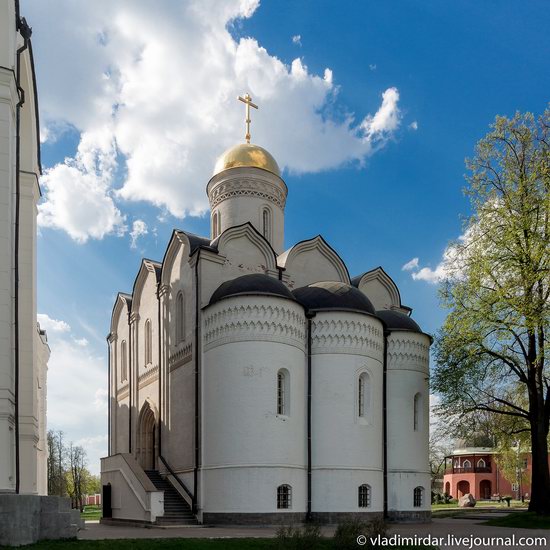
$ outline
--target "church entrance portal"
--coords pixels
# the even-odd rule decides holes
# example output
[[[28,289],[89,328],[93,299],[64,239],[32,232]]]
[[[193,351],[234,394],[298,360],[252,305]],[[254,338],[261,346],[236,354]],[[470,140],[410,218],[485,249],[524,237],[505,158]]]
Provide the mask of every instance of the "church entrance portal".
[[[147,401],[143,406],[139,417],[138,440],[138,461],[144,470],[152,470],[156,468],[156,463],[158,443],[157,430],[157,423],[155,417],[155,413]]]

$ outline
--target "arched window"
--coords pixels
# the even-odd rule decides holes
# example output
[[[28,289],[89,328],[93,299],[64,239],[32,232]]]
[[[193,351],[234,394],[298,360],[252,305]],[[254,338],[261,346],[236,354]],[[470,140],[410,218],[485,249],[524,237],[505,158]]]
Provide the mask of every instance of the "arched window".
[[[486,463],[484,459],[480,458],[477,463],[477,466],[483,468],[487,467],[486,466]]]
[[[127,345],[125,340],[124,339],[121,343],[121,382],[122,382],[126,381],[128,376],[127,367]]]
[[[271,210],[267,207],[262,208],[262,234],[267,240],[271,240]]]
[[[292,486],[284,484],[277,487],[277,509],[290,509],[292,502]]]
[[[290,402],[289,373],[286,369],[280,369],[277,374],[277,414],[289,416],[290,406],[289,408]]]
[[[221,212],[217,211],[213,213],[212,218],[212,234],[213,238],[217,238],[221,233]]]
[[[358,489],[358,506],[362,508],[370,507],[371,503],[371,489],[370,485],[366,484],[362,484]]]
[[[418,393],[414,395],[413,414],[414,431],[420,431],[422,427],[421,425],[422,405],[422,398],[421,393]]]
[[[184,297],[182,292],[179,292],[176,299],[176,334],[175,343],[178,344],[185,339],[185,324],[184,322],[185,318]]]
[[[148,365],[152,363],[152,339],[151,322],[148,318],[145,323],[145,332],[144,336],[145,344],[145,364]]]
[[[423,487],[417,487],[414,489],[413,500],[414,507],[421,507],[423,502],[423,491],[424,491]]]
[[[463,468],[471,468],[471,464],[470,460],[467,459],[463,461]]]
[[[358,383],[358,393],[357,397],[358,401],[358,416],[363,418],[367,416],[370,406],[370,378],[368,373],[364,372],[359,376]]]

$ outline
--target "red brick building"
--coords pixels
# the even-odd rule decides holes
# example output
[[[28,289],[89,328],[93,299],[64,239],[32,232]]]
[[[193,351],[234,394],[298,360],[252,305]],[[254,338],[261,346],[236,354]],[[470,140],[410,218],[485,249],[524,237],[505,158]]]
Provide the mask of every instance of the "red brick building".
[[[504,478],[495,460],[497,453],[494,448],[484,447],[469,447],[456,450],[446,458],[443,482],[443,491],[457,499],[468,493],[472,494],[476,500],[488,500],[495,496],[511,496],[519,499],[522,495],[529,499],[531,491],[530,481],[531,477],[531,453],[522,453],[518,460],[519,467],[523,472],[527,471],[529,482],[525,483],[510,482]]]

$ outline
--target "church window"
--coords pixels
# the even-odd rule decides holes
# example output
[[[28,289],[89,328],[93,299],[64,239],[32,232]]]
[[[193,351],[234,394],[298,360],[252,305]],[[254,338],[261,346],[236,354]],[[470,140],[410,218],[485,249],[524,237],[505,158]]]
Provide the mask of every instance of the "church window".
[[[262,234],[267,240],[271,240],[271,210],[267,207],[262,208]]]
[[[358,506],[362,508],[370,507],[371,503],[371,489],[370,485],[366,484],[362,484],[358,489]]]
[[[282,484],[277,489],[277,509],[290,509],[292,502],[292,487],[286,484]]]
[[[358,385],[358,416],[363,418],[367,416],[370,406],[370,378],[368,373],[364,372],[359,376]]]
[[[152,363],[152,337],[151,322],[148,318],[145,323],[145,364],[148,365]]]
[[[417,393],[414,397],[413,412],[413,423],[415,431],[421,431],[421,423],[422,403],[421,394]]]
[[[289,415],[289,372],[285,369],[280,369],[277,374],[277,415]]]
[[[176,299],[176,344],[178,344],[185,339],[185,325],[184,321],[185,317],[184,297],[182,292],[179,292]]]
[[[127,369],[127,345],[125,340],[124,339],[121,343],[121,382],[122,382],[126,381],[128,376]]]
[[[221,212],[217,211],[213,213],[212,220],[212,232],[213,238],[217,238],[221,233]]]
[[[413,501],[414,507],[421,507],[423,502],[423,491],[424,491],[423,487],[416,487],[414,490],[413,497]]]

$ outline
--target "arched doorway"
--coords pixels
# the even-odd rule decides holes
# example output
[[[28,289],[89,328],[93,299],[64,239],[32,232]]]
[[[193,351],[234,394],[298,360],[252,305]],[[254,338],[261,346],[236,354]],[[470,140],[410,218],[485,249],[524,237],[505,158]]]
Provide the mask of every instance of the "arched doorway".
[[[450,494],[451,489],[450,482],[446,482],[445,485],[445,494],[450,495],[451,493]]]
[[[468,481],[464,480],[461,481],[457,483],[457,497],[459,498],[465,495],[466,494],[470,493],[470,485]]]
[[[156,415],[149,401],[145,401],[139,416],[137,450],[137,459],[139,463],[144,470],[154,470],[156,467],[156,463],[158,444]]]
[[[491,481],[489,480],[482,480],[480,483],[480,490],[479,495],[481,499],[490,499],[491,497]]]

